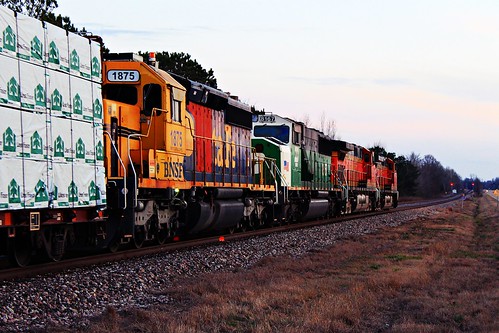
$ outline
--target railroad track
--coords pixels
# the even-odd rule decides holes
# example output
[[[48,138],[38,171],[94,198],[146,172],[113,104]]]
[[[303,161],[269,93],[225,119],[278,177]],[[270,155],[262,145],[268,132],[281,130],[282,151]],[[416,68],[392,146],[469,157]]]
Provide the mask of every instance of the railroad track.
[[[242,239],[267,235],[271,233],[275,233],[317,226],[332,223],[336,223],[375,216],[389,214],[408,210],[421,208],[441,204],[460,199],[460,195],[437,200],[400,204],[398,208],[394,209],[377,211],[373,212],[353,214],[336,218],[281,225],[253,230],[239,233],[209,236],[201,238],[184,240],[165,244],[146,247],[138,249],[131,249],[120,251],[113,253],[101,253],[85,256],[70,258],[56,262],[46,262],[20,268],[8,268],[0,257],[0,281],[3,281],[28,278],[40,275],[59,273],[66,270],[97,265],[166,252],[170,252],[190,248],[211,245],[222,242],[236,241]]]

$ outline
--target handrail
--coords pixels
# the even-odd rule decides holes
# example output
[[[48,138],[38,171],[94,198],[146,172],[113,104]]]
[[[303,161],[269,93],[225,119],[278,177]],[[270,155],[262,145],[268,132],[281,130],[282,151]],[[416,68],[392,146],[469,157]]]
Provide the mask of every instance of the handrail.
[[[276,196],[277,200],[279,198],[278,193],[278,189],[277,176],[275,175],[278,175],[282,183],[284,183],[284,186],[287,188],[289,186],[283,176],[278,167],[276,166],[275,159],[271,159],[265,158],[264,161],[270,171],[271,175],[273,176],[275,185]],[[267,160],[273,161],[273,164],[275,167],[276,174],[275,174],[271,171],[275,168],[272,168],[268,165]],[[287,200],[287,192],[285,189],[284,199],[285,203]]]
[[[124,193],[126,197],[127,192],[126,177],[126,168],[122,159],[117,149],[114,141],[112,138],[111,133],[110,133],[107,131],[102,132],[109,137],[111,145],[113,148],[118,158],[123,169],[124,179]],[[127,207],[127,201],[125,197],[125,203],[123,209],[126,209]]]
[[[127,148],[129,161],[129,165],[131,166],[133,174],[134,174],[134,209],[137,208],[138,196],[137,172],[136,171],[132,161],[130,145],[130,140],[132,137],[136,137],[140,138],[144,137],[148,137],[149,135],[152,124],[152,120],[153,120],[157,110],[164,111],[162,110],[157,108],[153,108],[152,110],[147,132],[146,134],[133,133],[128,135],[127,138]]]

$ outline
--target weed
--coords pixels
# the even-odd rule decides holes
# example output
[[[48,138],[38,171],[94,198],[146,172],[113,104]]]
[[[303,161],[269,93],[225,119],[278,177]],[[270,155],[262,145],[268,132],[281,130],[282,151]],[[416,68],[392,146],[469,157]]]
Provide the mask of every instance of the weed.
[[[385,255],[385,259],[386,258],[390,260],[400,262],[400,261],[411,260],[420,260],[424,257],[420,256],[412,256],[401,254],[396,254],[394,255]]]

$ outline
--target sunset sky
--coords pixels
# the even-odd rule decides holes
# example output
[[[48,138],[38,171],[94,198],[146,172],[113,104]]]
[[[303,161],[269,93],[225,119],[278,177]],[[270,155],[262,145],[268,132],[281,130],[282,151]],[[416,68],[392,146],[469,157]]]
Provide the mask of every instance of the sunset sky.
[[[308,116],[313,127],[320,128],[321,114],[336,122],[338,138],[368,147],[378,143],[398,155],[418,154],[422,157],[430,153],[446,167],[452,168],[462,177],[478,176],[481,180],[488,180],[499,176],[499,0],[438,0],[402,1],[398,0],[352,1],[327,0],[311,1],[280,0],[142,1],[115,0],[97,1],[58,0],[59,6],[55,13],[70,17],[73,23],[103,37],[106,46],[113,52],[163,51],[188,53],[204,67],[213,69],[220,89],[238,96],[243,101],[265,111],[300,120]]]

